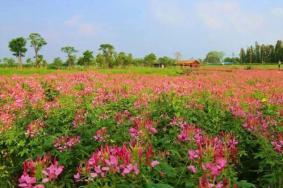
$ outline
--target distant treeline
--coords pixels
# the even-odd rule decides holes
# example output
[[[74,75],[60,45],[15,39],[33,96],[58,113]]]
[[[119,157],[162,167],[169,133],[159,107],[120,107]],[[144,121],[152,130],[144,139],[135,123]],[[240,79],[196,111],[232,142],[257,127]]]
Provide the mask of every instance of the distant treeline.
[[[113,45],[109,44],[101,44],[99,47],[99,53],[94,56],[93,51],[89,50],[84,51],[81,55],[78,56],[78,50],[71,46],[66,46],[61,48],[62,53],[66,54],[66,60],[63,60],[59,57],[55,57],[53,61],[48,63],[40,52],[43,47],[47,45],[46,40],[38,33],[32,33],[26,38],[22,37],[18,37],[11,40],[8,45],[9,48],[12,53],[18,60],[17,62],[12,58],[6,58],[0,59],[0,66],[30,66],[39,67],[46,66],[55,69],[76,66],[95,66],[112,68],[118,66],[122,67],[131,65],[142,66],[158,66],[163,67],[176,65],[176,61],[181,60],[181,52],[176,52],[173,59],[167,56],[157,57],[154,53],[150,53],[141,58],[136,58],[130,53],[116,51]],[[255,43],[255,46],[251,46],[246,49],[241,49],[238,57],[228,57],[224,58],[224,52],[214,51],[208,52],[205,59],[199,61],[205,63],[216,64],[228,62],[235,63],[276,63],[283,60],[283,42],[279,39],[275,46]],[[34,58],[26,58],[26,63],[23,63],[23,59],[27,51],[27,42],[29,42],[31,48],[34,52]]]
[[[283,61],[283,42],[280,40],[278,40],[275,45],[267,44],[258,44],[258,42],[256,42],[254,46],[251,46],[246,49],[242,48],[241,49],[239,55],[240,64],[241,63],[248,63],[252,64],[259,63],[257,64],[263,63],[261,64],[268,63],[278,63],[279,61]]]
[[[84,51],[80,56],[77,56],[78,52],[79,51],[72,46],[66,46],[61,48],[61,52],[65,53],[67,58],[63,60],[59,57],[54,58],[53,62],[47,64],[47,62],[42,54],[40,54],[40,50],[47,45],[46,41],[40,34],[36,33],[31,33],[27,39],[23,37],[14,38],[9,42],[8,46],[13,55],[17,57],[18,61],[12,58],[6,58],[0,59],[0,66],[6,66],[10,67],[17,66],[27,66],[41,67],[46,66],[54,69],[67,67],[78,66],[95,66],[112,68],[118,66],[122,67],[131,65],[148,66],[170,66],[174,65],[177,59],[175,59],[165,56],[161,57],[157,57],[154,53],[150,53],[142,58],[135,58],[131,53],[121,52],[116,52],[114,46],[110,44],[101,44],[99,47],[99,53],[96,55],[93,54],[93,51],[89,50]],[[28,41],[34,52],[34,58],[27,58],[26,63],[23,63],[23,56],[24,58],[27,51],[26,45]]]

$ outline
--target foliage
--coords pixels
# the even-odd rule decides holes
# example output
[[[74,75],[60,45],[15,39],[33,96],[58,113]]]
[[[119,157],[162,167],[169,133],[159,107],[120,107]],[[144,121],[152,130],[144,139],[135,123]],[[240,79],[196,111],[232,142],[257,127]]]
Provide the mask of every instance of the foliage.
[[[126,54],[125,52],[122,52],[118,53],[115,57],[116,65],[120,65],[120,66],[124,67],[128,66],[132,64],[133,60],[132,54]]]
[[[148,66],[152,66],[156,63],[157,59],[156,55],[153,53],[151,53],[147,55],[144,57],[144,64]]]
[[[11,52],[13,52],[13,55],[17,57],[18,57],[20,66],[22,66],[22,59],[20,58],[24,57],[27,50],[26,47],[26,41],[23,37],[19,37],[19,38],[12,39],[9,43],[9,47]]]
[[[218,64],[222,62],[223,60],[224,54],[225,53],[216,51],[213,51],[209,52],[206,56],[206,57],[204,61],[208,63],[214,64]]]
[[[159,58],[158,59],[158,63],[165,66],[171,66],[175,64],[175,60],[171,59],[170,57],[164,56]]]
[[[12,67],[17,65],[16,61],[12,58],[3,58],[1,62],[1,64],[8,67]]]
[[[63,64],[64,64],[63,60],[59,57],[55,57],[57,58],[54,58],[53,62],[50,64],[48,66],[49,69],[58,69],[62,68]]]
[[[68,66],[74,66],[75,64],[75,60],[76,58],[74,54],[77,52],[78,52],[74,47],[70,46],[64,46],[66,47],[62,47],[61,50],[62,52],[67,54],[67,58],[66,63]]]
[[[78,65],[87,66],[91,65],[94,59],[93,52],[88,50],[84,52],[82,58],[81,56],[78,60]]]
[[[97,60],[98,64],[105,66],[107,66],[109,68],[113,68],[115,63],[114,58],[115,50],[114,46],[113,46],[110,44],[101,44],[99,50],[100,52],[101,50],[101,54],[98,54],[97,56]]]
[[[261,45],[256,42],[254,46],[251,46],[246,49],[241,48],[240,53],[240,59],[241,63],[248,63],[252,64],[259,63],[276,63],[279,61],[283,61],[283,42],[280,40],[278,40],[275,45],[267,44],[261,44]]]
[[[47,43],[43,37],[38,33],[31,33],[28,38],[31,44],[31,47],[33,47],[35,54],[35,63],[36,67],[42,66],[41,65],[43,62],[44,64],[43,57],[43,56],[39,54],[39,52],[43,46],[47,45]]]

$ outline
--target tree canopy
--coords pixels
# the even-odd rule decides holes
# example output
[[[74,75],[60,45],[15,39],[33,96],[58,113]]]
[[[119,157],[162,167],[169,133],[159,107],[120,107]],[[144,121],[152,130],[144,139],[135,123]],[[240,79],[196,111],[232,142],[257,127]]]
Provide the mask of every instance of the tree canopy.
[[[224,53],[220,51],[212,51],[210,52],[206,55],[205,62],[213,64],[218,64],[222,62],[224,57]]]
[[[39,54],[38,54],[40,50],[43,46],[47,44],[47,43],[43,37],[38,33],[31,33],[28,38],[31,44],[31,47],[33,47],[35,54],[35,63],[37,67],[40,66],[41,58],[40,60]]]
[[[27,50],[26,45],[26,40],[22,37],[17,37],[19,38],[12,39],[9,43],[9,47],[11,52],[13,52],[13,55],[17,57],[18,57],[20,66],[22,66],[22,57],[24,57]]]

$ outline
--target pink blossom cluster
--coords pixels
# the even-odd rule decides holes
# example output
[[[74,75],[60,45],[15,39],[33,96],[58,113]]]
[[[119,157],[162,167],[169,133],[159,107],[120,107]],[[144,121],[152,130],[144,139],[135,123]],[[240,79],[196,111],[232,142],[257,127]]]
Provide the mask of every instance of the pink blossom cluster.
[[[264,118],[261,112],[258,112],[258,113],[254,115],[254,114],[249,113],[248,115],[247,113],[245,124],[244,122],[243,127],[249,131],[261,131],[266,132],[268,128],[268,123]]]
[[[138,175],[140,172],[140,165],[146,164],[152,168],[160,164],[158,160],[152,160],[153,156],[152,146],[146,147],[148,148],[136,145],[129,147],[124,144],[120,147],[116,146],[111,147],[107,145],[103,146],[92,154],[89,160],[82,164],[77,168],[77,172],[74,176],[75,181],[93,181],[97,178],[107,176],[107,174],[118,174],[124,176],[128,174]]]
[[[111,101],[112,102],[117,101],[118,94],[117,96],[116,93],[108,91],[108,90],[102,88],[98,88],[96,92],[95,99],[94,97],[93,104],[95,106],[99,106],[103,104]]]
[[[277,140],[275,140],[271,142],[275,151],[279,153],[283,154],[283,138],[282,134],[280,134],[276,137],[278,137]]]
[[[127,110],[126,110],[122,112],[117,112],[115,115],[115,119],[117,123],[117,124],[121,124],[125,121],[130,119],[131,117],[131,113]]]
[[[26,126],[26,133],[25,133],[28,137],[32,137],[31,138],[36,136],[37,134],[43,130],[45,126],[44,127],[44,122],[40,119],[36,119],[38,120],[35,120],[30,123]]]
[[[64,166],[58,164],[58,160],[53,159],[53,161],[50,155],[45,155],[42,157],[37,157],[36,161],[30,160],[26,160],[23,165],[23,172],[21,176],[18,180],[19,184],[17,185],[22,188],[45,188],[44,184],[57,180],[59,175],[63,172]],[[37,174],[40,172],[42,174]]]
[[[105,142],[109,136],[107,133],[107,129],[104,127],[96,131],[96,134],[94,135],[94,139],[99,142]]]
[[[217,177],[218,177],[223,173],[229,162],[231,162],[236,159],[237,153],[237,146],[238,142],[232,135],[221,133],[220,136],[216,136],[214,137],[206,135],[200,128],[198,128],[191,124],[186,123],[182,118],[174,118],[170,124],[174,126],[179,126],[181,130],[180,134],[178,136],[178,140],[182,143],[187,143],[195,149],[188,149],[188,159],[191,164],[187,167],[190,172],[194,174],[198,172],[202,172],[202,182],[205,176],[206,182],[210,187],[215,187],[217,184],[219,188],[225,186],[219,186],[223,184],[217,181]]]
[[[1,133],[11,128],[13,122],[15,118],[15,115],[13,114],[7,113],[3,111],[2,113],[0,110],[0,133]]]
[[[79,126],[81,126],[83,123],[84,125],[84,123],[86,119],[86,110],[84,109],[80,109],[76,111],[75,116],[73,122],[73,127],[76,128]]]
[[[196,141],[196,143],[201,143],[203,139],[203,136],[200,128],[194,127],[196,126],[189,124],[185,123],[180,125],[181,131],[179,135],[178,136],[178,140],[182,142],[189,141]]]
[[[143,138],[147,135],[153,135],[157,133],[158,132],[156,128],[154,126],[154,122],[148,119],[146,119],[139,117],[134,117],[136,118],[132,118],[132,124],[133,124],[131,128],[129,129],[129,133],[133,139]]]
[[[194,174],[200,171],[202,175],[200,179],[207,182],[204,183],[209,187],[218,187],[220,188],[225,187],[218,177],[222,176],[229,162],[232,162],[235,157],[236,159],[237,151],[237,147],[238,142],[234,138],[229,135],[224,135],[224,139],[222,140],[218,137],[212,137],[204,136],[202,141],[199,144],[196,140],[197,149],[188,149],[188,158],[191,164],[187,167],[190,172]]]
[[[54,146],[58,151],[62,152],[67,150],[73,147],[80,142],[80,136],[63,136],[56,138],[54,142]]]

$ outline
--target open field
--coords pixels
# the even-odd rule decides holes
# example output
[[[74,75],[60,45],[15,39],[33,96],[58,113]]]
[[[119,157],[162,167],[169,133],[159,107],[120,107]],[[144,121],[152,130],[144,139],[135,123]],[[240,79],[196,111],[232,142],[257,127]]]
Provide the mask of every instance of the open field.
[[[11,75],[15,74],[19,75],[40,74],[58,73],[65,72],[70,73],[74,72],[87,71],[93,71],[101,73],[122,74],[126,73],[139,74],[148,74],[165,75],[174,76],[179,75],[184,71],[179,67],[173,67],[161,69],[161,68],[144,67],[140,67],[130,66],[131,67],[121,68],[115,68],[111,69],[107,68],[103,69],[104,68],[89,67],[69,68],[62,70],[56,70],[44,68],[13,68],[5,67],[7,68],[0,67],[0,75]],[[193,69],[193,71],[204,70],[234,70],[241,69],[239,70],[247,69],[245,68],[249,65],[224,65],[226,66],[218,65],[204,65],[199,68],[195,69]],[[271,70],[277,70],[278,68],[276,64],[270,65],[271,64],[267,64],[265,65],[251,65],[252,69]]]
[[[242,67],[236,66],[228,69],[218,66],[206,66],[184,75],[178,76],[180,69],[133,68],[123,69],[95,69],[87,71],[69,70],[59,71],[43,69],[25,69],[21,70],[9,69],[1,69],[0,86],[0,187],[12,187],[16,186],[29,188],[36,187],[143,187],[155,188],[216,187],[272,187],[279,188],[283,186],[283,117],[283,71],[262,69],[246,70]]]

